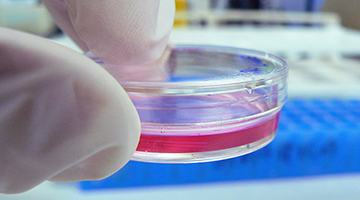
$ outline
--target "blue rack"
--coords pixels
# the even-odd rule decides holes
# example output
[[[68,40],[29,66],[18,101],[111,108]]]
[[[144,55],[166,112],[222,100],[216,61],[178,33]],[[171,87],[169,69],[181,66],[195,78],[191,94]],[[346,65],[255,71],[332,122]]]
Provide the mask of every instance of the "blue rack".
[[[343,173],[351,173],[360,172],[360,100],[298,99],[291,99],[283,108],[280,121],[278,133],[274,141],[262,149],[244,156],[215,162],[192,164],[156,164],[131,161],[122,169],[108,178],[98,181],[87,181],[79,183],[82,190],[86,190],[135,187],[201,183],[263,179],[309,176]]]

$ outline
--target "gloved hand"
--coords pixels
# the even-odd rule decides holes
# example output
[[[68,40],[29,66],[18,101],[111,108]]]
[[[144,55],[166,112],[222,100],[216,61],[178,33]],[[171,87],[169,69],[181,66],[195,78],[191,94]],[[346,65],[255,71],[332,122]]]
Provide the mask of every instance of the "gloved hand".
[[[125,92],[115,79],[104,69],[85,56],[49,40],[0,27],[0,193],[20,193],[30,189],[46,180],[55,181],[75,181],[105,178],[118,170],[126,164],[136,149],[140,133],[140,122],[134,106]],[[133,64],[140,64],[158,59],[164,51],[171,28],[174,15],[174,2],[169,0],[155,1],[131,0],[127,1],[111,0],[45,0],[43,1],[60,27],[85,51],[90,51],[109,64],[115,64],[121,68]]]

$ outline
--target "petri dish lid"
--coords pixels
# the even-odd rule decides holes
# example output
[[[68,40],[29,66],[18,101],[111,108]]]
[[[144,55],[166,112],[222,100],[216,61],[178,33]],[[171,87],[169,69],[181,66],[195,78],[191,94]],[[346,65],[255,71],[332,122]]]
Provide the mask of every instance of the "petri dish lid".
[[[288,67],[285,61],[279,57],[269,53],[253,50],[228,47],[197,45],[178,45],[167,49],[161,61],[154,63],[149,63],[141,65],[137,65],[120,68],[116,66],[105,64],[97,58],[90,54],[86,54],[92,59],[105,67],[119,82],[127,92],[137,93],[178,95],[193,95],[207,93],[217,93],[228,92],[232,90],[251,90],[275,85],[285,83],[287,78],[288,71]]]

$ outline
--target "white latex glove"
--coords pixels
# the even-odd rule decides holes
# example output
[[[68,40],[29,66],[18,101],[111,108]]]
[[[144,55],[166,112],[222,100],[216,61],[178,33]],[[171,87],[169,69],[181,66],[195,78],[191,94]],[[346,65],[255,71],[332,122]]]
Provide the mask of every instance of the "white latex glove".
[[[46,39],[0,27],[0,193],[21,193],[32,188],[46,180],[55,181],[75,181],[105,178],[118,170],[126,164],[136,149],[140,133],[140,122],[134,106],[125,92],[114,78],[104,69],[83,55]],[[137,64],[154,60],[160,57],[165,47],[172,24],[175,3],[169,0],[157,1],[134,0],[130,1],[111,0],[48,1],[44,1],[59,25],[86,51],[90,50],[106,62],[120,65]]]
[[[43,3],[47,6],[55,21],[85,52],[90,51],[107,64],[115,64],[121,66],[139,64],[155,60],[160,58],[167,44],[170,32],[173,24],[175,12],[175,5],[174,0],[153,0],[149,1],[145,0],[43,0]]]

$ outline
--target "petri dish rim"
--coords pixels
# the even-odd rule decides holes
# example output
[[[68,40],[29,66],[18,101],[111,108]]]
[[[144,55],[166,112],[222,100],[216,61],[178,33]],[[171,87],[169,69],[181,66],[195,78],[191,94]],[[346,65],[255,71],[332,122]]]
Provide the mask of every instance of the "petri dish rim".
[[[209,81],[206,80],[200,81],[172,82],[152,81],[137,81],[119,80],[119,82],[124,88],[126,90],[130,92],[137,92],[136,88],[141,88],[140,93],[156,93],[179,94],[178,90],[184,90],[188,89],[193,90],[200,90],[205,89],[205,91],[210,90],[221,90],[225,91],[251,88],[252,89],[262,87],[262,84],[257,84],[271,80],[274,85],[287,75],[288,71],[288,66],[285,60],[273,54],[261,51],[242,48],[221,46],[203,45],[198,45],[194,44],[190,45],[181,44],[173,47],[173,49],[180,50],[188,50],[209,51],[251,56],[258,57],[271,61],[271,62],[275,61],[278,63],[274,63],[275,68],[268,73],[260,75],[250,76],[241,76],[224,79],[213,80]],[[194,92],[189,91],[189,95]],[[186,93],[186,91],[182,91],[181,93]]]

